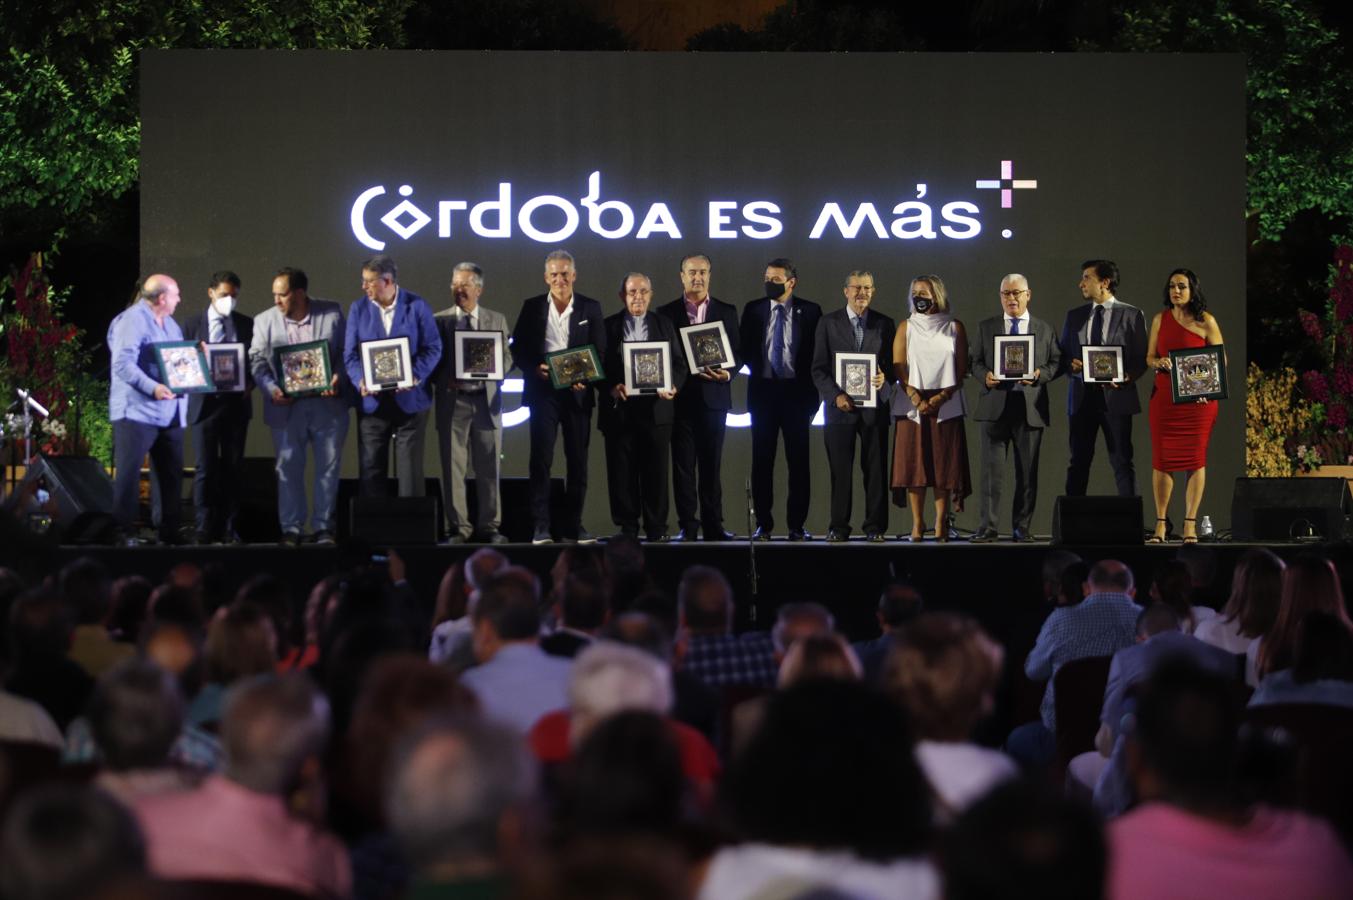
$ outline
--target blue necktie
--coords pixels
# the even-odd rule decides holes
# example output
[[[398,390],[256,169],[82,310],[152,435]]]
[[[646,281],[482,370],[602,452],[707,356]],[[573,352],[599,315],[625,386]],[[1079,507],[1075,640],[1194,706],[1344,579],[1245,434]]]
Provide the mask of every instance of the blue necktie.
[[[862,349],[864,338],[864,332],[863,317],[857,316],[854,321],[854,326],[855,348],[857,352]]]
[[[1012,318],[1009,331],[1009,335],[1018,335],[1020,332],[1019,326],[1021,321],[1017,318]]]
[[[784,307],[782,303],[773,305],[772,341],[770,358],[772,373],[777,378],[787,378],[788,374],[785,367],[784,347],[785,325]]]
[[[1104,309],[1102,305],[1097,305],[1094,313],[1090,337],[1090,342],[1092,346],[1098,346],[1103,344],[1103,327]]]

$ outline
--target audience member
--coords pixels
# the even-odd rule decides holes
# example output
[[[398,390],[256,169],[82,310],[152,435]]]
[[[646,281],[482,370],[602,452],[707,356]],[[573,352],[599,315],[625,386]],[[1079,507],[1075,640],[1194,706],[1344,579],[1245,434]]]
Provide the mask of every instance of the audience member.
[[[259,882],[310,894],[345,897],[351,892],[351,873],[346,849],[335,839],[304,818],[319,816],[323,786],[321,760],[329,735],[328,705],[304,674],[258,676],[234,687],[227,700],[221,727],[227,762],[221,775],[211,775],[195,790],[140,797],[134,807],[146,836],[151,870],[161,878]]]
[[[1110,856],[1108,893],[1111,898],[1165,900],[1206,896],[1285,900],[1348,897],[1353,883],[1353,864],[1328,824],[1302,814],[1260,806],[1249,807],[1238,799],[1234,784],[1240,719],[1234,692],[1224,679],[1205,673],[1190,664],[1174,661],[1160,665],[1143,685],[1137,703],[1134,730],[1128,741],[1128,769],[1141,805],[1108,825]]]
[[[529,825],[536,796],[537,771],[515,730],[490,722],[460,721],[430,728],[406,745],[393,764],[385,797],[386,817],[408,864],[418,873],[409,897],[506,898],[509,888],[508,877],[535,848]]]
[[[604,547],[604,560],[609,582],[608,608],[614,613],[630,609],[634,599],[655,586],[647,570],[643,547],[638,538],[630,535],[617,535],[607,541]]]
[[[970,740],[978,722],[992,711],[1004,653],[971,618],[949,613],[924,614],[901,629],[883,669],[882,688],[905,709],[916,739],[915,755],[933,790],[936,820],[945,823],[1001,782],[1018,774],[1012,759],[1000,752],[979,746]]]
[[[1268,632],[1276,619],[1281,593],[1284,564],[1275,554],[1265,548],[1253,548],[1243,554],[1234,569],[1230,594],[1220,614],[1200,622],[1193,633],[1197,638],[1232,653],[1245,654],[1251,643]]]
[[[92,558],[82,557],[64,566],[58,577],[60,593],[75,621],[70,648],[67,655],[95,679],[118,662],[131,657],[135,651],[134,645],[114,640],[107,627],[111,606],[111,581],[106,567]]]
[[[1334,616],[1346,627],[1351,627],[1339,580],[1332,564],[1326,559],[1312,555],[1302,555],[1293,560],[1284,570],[1279,608],[1272,629],[1264,636],[1255,640],[1255,675],[1261,679],[1274,672],[1292,668],[1296,640],[1301,621],[1311,612],[1324,612]]]
[[[479,664],[463,673],[463,683],[474,691],[486,716],[508,725],[523,737],[543,714],[568,706],[567,688],[572,661],[546,654],[538,645],[541,624],[538,599],[538,584],[533,574],[519,567],[506,567],[489,577],[480,592],[473,613],[473,648]]]
[[[472,638],[473,628],[471,615],[477,593],[490,575],[508,565],[507,557],[494,548],[484,547],[476,551],[462,563],[458,563],[447,569],[439,586],[435,607],[432,636],[429,645],[428,658],[435,663],[452,663],[453,671],[461,671],[473,664]]]
[[[135,645],[139,644],[141,628],[147,617],[150,597],[153,587],[149,580],[139,575],[128,575],[113,580],[110,590],[110,605],[109,630],[115,639]]]
[[[1224,590],[1219,591],[1217,583],[1217,552],[1215,548],[1206,544],[1188,543],[1182,545],[1175,551],[1175,559],[1188,568],[1191,581],[1191,595],[1195,604],[1215,611],[1220,608],[1226,598]]]
[[[677,599],[685,647],[679,666],[712,687],[743,685],[769,688],[774,685],[779,668],[770,636],[762,632],[750,633],[737,637],[733,634],[734,599],[731,587],[721,572],[709,566],[695,565],[686,569],[679,584]]]
[[[1107,856],[1102,825],[1084,804],[1062,796],[1037,781],[1013,780],[998,786],[963,812],[941,838],[939,857],[944,880],[946,900],[1098,900],[1104,896]]]
[[[305,648],[304,622],[296,614],[290,589],[286,582],[272,574],[258,574],[246,579],[235,594],[233,604],[252,604],[263,610],[271,620],[274,637],[275,669],[280,673],[307,667],[300,665]],[[314,650],[315,657],[307,664],[313,664],[318,654],[317,646]]]
[[[924,604],[921,594],[909,584],[895,582],[886,586],[879,598],[875,614],[881,633],[879,637],[854,643],[853,648],[862,666],[865,682],[876,685],[897,632],[900,628],[921,614]]]
[[[607,584],[598,574],[589,571],[567,575],[561,589],[554,593],[555,603],[553,609],[557,624],[555,630],[540,640],[540,648],[552,656],[573,658],[593,641],[596,633],[609,617]]]
[[[1298,703],[1321,704],[1353,708],[1353,630],[1345,620],[1326,612],[1314,611],[1306,614],[1298,628],[1292,667],[1270,673],[1261,680],[1249,702],[1250,706]]]
[[[215,729],[220,720],[227,690],[234,684],[252,676],[274,672],[277,664],[276,637],[272,617],[261,607],[249,602],[236,602],[217,610],[208,628],[204,650],[204,685],[190,702],[187,715],[189,723],[211,730]]]
[[[853,650],[843,637],[833,632],[808,634],[793,641],[783,656],[777,678],[777,690],[782,691],[798,683],[816,680],[860,681],[863,677],[862,667]],[[743,752],[763,721],[770,698],[768,693],[740,701],[731,711],[731,739],[729,749],[730,755],[737,756]],[[808,623],[814,622],[816,618],[807,618]]]
[[[673,699],[671,717],[700,731],[711,742],[715,741],[720,707],[720,701],[718,693],[689,672],[679,668],[670,668]],[[670,666],[676,666],[677,657],[671,634],[655,615],[636,610],[621,613],[610,620],[599,634],[603,639],[641,649]],[[641,605],[647,593],[639,597]]]
[[[1169,560],[1160,564],[1154,573],[1149,593],[1150,601],[1164,604],[1174,610],[1179,619],[1179,631],[1192,636],[1198,624],[1217,615],[1214,609],[1204,606],[1194,605],[1192,573],[1184,563],[1177,560]]]
[[[1041,720],[1016,727],[1007,740],[1005,750],[1024,766],[1035,768],[1050,764],[1056,756],[1055,734],[1056,730],[1053,677],[1064,663],[1088,657],[1108,656],[1134,642],[1136,619],[1140,611],[1133,599],[1135,592],[1132,572],[1122,561],[1101,560],[1091,567],[1082,588],[1083,598],[1079,603],[1056,607],[1045,622],[1025,662],[1025,674],[1033,680],[1048,680],[1040,709]]]
[[[9,664],[4,687],[11,693],[35,702],[45,709],[60,729],[64,730],[82,711],[95,683],[81,666],[70,660],[67,654],[71,645],[72,627],[58,595],[45,587],[22,592],[13,602],[10,619],[9,648]]]

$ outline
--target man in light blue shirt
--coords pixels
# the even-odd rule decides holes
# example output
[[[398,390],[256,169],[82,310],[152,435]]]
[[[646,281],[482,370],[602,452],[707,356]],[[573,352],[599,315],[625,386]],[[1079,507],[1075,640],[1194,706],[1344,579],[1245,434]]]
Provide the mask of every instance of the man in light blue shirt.
[[[151,456],[152,471],[157,483],[159,537],[166,543],[178,543],[183,462],[183,433],[186,422],[186,398],[176,395],[164,383],[153,345],[161,342],[182,340],[182,332],[172,316],[180,301],[179,287],[173,278],[158,273],[146,279],[135,304],[117,317],[108,337],[111,353],[110,418],[113,428],[115,473],[113,511],[127,543],[139,543],[135,533],[138,506],[140,466],[147,453]]]

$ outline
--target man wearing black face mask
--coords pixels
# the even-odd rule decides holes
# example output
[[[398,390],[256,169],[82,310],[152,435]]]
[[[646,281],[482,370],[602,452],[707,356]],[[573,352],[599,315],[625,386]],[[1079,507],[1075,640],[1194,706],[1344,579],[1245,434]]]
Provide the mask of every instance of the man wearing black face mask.
[[[739,329],[742,341],[742,358],[749,367],[748,407],[752,420],[753,456],[751,478],[756,525],[753,540],[769,540],[773,527],[773,475],[777,436],[783,434],[789,481],[786,516],[791,542],[812,539],[805,528],[810,496],[809,428],[820,401],[812,379],[812,364],[817,326],[822,314],[820,305],[793,295],[798,277],[792,261],[779,257],[766,264],[764,297],[746,304]]]
[[[234,526],[239,507],[240,482],[248,424],[252,415],[252,378],[247,378],[245,392],[189,393],[187,420],[192,429],[192,439],[196,456],[193,496],[196,519],[196,542],[200,544],[220,541],[231,544],[241,542]],[[197,316],[187,319],[182,328],[184,340],[212,343],[242,343],[247,350],[252,341],[253,319],[234,310],[242,281],[234,272],[226,270],[212,274],[208,290],[209,306]]]

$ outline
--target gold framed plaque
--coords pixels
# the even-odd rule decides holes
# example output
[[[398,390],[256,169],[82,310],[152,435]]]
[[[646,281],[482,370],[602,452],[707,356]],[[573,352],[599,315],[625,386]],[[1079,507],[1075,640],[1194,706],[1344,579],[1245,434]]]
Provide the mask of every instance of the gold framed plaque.
[[[504,335],[500,331],[456,330],[454,336],[455,378],[459,380],[504,380]]]
[[[594,345],[589,344],[579,347],[571,348],[546,354],[545,361],[549,371],[552,386],[556,389],[563,389],[579,383],[587,383],[603,380],[604,375],[600,359]]]
[[[362,342],[360,346],[363,365],[363,373],[366,389],[369,393],[410,388],[414,386],[410,341],[406,335]]]
[[[1087,384],[1098,384],[1121,383],[1126,380],[1125,376],[1122,346],[1101,345],[1097,346],[1087,345],[1082,347],[1083,381]]]
[[[851,400],[857,407],[872,408],[877,406],[877,392],[873,384],[879,367],[876,355],[868,353],[839,352],[834,354],[834,359],[837,385]]]
[[[1219,400],[1228,397],[1224,345],[1209,345],[1201,348],[1178,349],[1169,351],[1172,395],[1173,403],[1188,403],[1203,400]]]
[[[718,368],[731,369],[735,368],[735,359],[729,338],[722,320],[683,327],[679,329],[691,372]]]
[[[628,393],[637,395],[652,394],[673,389],[671,346],[667,341],[631,341],[622,343],[622,360],[624,372],[624,385]]]
[[[302,397],[321,393],[330,389],[332,385],[332,373],[330,363],[328,340],[316,340],[304,343],[281,345],[274,350],[274,369],[281,389],[288,397]]]
[[[995,335],[993,375],[999,380],[1017,381],[1030,379],[1035,368],[1033,362],[1035,337],[1031,335]]]

